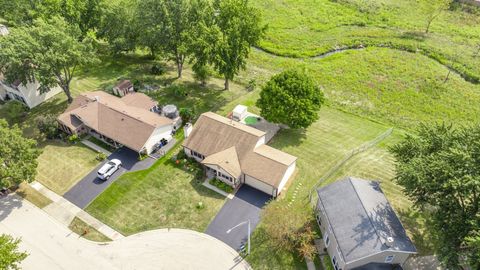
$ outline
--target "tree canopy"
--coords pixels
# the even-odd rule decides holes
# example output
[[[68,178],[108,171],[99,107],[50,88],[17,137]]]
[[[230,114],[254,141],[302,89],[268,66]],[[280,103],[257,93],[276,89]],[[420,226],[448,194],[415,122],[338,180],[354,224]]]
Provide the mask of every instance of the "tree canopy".
[[[16,28],[13,28],[10,34],[0,40],[0,72],[4,74],[7,83],[12,83],[18,79],[24,84],[37,80],[40,85],[40,92],[48,92],[50,89],[58,86],[62,88],[67,97],[69,102],[73,100],[70,92],[70,83],[79,67],[95,63],[96,57],[91,44],[87,40],[79,41],[81,34],[78,27],[67,24],[61,17],[56,17],[49,21],[41,19],[36,20],[33,25],[29,25]]]
[[[13,239],[10,235],[2,234],[0,237],[0,269],[11,270],[19,270],[20,268],[19,264],[29,255],[27,253],[18,251],[18,246],[21,240],[17,239]]]
[[[480,166],[480,125],[456,128],[444,124],[431,126],[421,125],[416,136],[408,134],[403,141],[391,148],[396,160],[396,180],[403,187],[405,192],[418,208],[428,212],[431,219],[432,227],[428,230],[432,230],[438,255],[448,269],[460,269],[459,265],[463,262],[461,258],[465,256],[474,258],[473,254],[479,250],[465,244],[467,237],[471,237],[474,232],[479,230],[480,224]]]
[[[0,187],[9,187],[20,184],[22,181],[31,182],[36,178],[37,158],[41,152],[36,147],[36,142],[31,139],[24,138],[20,129],[16,126],[9,126],[7,122],[4,119],[0,119]]]
[[[102,0],[51,0],[47,1],[33,0],[0,0],[0,17],[2,17],[15,26],[27,25],[31,25],[35,20],[40,18],[48,20],[56,16],[62,16],[68,23],[76,26],[80,29],[82,38],[86,36],[88,31],[93,30],[98,26],[100,15]]]
[[[134,51],[137,45],[140,33],[139,34],[136,16],[136,1],[120,0],[103,5],[99,25],[97,31],[97,37],[106,40],[111,51],[115,54],[125,52]]]
[[[195,28],[195,23],[191,19],[190,15],[191,4],[191,0],[165,0],[161,1],[155,0],[144,0],[139,2],[138,9],[139,19],[140,37],[140,43],[149,48],[153,55],[158,48],[161,48],[168,58],[174,61],[177,66],[178,77],[182,77],[183,66],[189,51],[188,48],[190,39],[191,29]]]
[[[248,0],[215,0],[213,3],[215,25],[218,30],[216,32],[216,39],[213,45],[213,52],[211,62],[217,71],[225,77],[225,89],[229,90],[229,83],[239,71],[246,68],[246,60],[250,52],[251,46],[256,46],[264,34],[266,27],[261,24],[261,18],[259,10],[250,6]],[[210,32],[215,34],[214,30]]]
[[[267,120],[276,123],[281,123],[287,125],[292,128],[306,128],[319,119],[318,113],[324,101],[323,92],[316,85],[313,80],[302,71],[296,70],[288,70],[272,77],[261,90],[260,97],[257,101],[257,105],[261,111],[261,115]]]

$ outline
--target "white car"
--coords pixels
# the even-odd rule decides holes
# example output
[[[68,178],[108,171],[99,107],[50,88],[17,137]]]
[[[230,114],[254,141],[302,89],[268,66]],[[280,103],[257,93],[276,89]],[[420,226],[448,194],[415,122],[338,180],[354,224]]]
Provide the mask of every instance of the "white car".
[[[98,171],[97,174],[98,178],[102,179],[103,180],[108,180],[122,165],[121,161],[117,159],[111,159],[113,160],[109,161],[102,166]]]

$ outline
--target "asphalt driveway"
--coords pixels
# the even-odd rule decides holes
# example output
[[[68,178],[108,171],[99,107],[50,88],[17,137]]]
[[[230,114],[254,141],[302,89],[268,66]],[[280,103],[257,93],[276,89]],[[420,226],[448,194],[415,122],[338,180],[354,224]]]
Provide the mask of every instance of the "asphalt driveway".
[[[156,161],[151,158],[147,158],[142,161],[138,161],[138,153],[125,147],[122,147],[110,155],[107,159],[94,169],[62,196],[77,206],[83,209],[99,195],[121,175],[125,172],[147,169]],[[111,159],[118,159],[122,161],[122,167],[118,170],[106,181],[100,180],[97,176],[98,169]]]
[[[247,185],[243,185],[237,192],[234,198],[226,201],[222,208],[209,225],[206,231],[206,233],[224,242],[236,250],[240,250],[241,246],[247,244],[247,224],[237,227],[228,234],[227,235],[226,231],[240,223],[250,220],[251,224],[251,233],[260,221],[260,216],[261,208],[272,198],[267,194],[262,192]]]

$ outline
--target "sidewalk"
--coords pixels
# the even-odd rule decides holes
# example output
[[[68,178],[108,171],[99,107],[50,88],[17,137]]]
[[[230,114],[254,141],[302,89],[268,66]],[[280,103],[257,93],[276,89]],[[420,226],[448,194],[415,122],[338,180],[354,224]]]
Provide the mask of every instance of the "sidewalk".
[[[202,184],[203,186],[212,190],[228,198],[229,199],[233,199],[234,195],[235,194],[230,193],[230,194],[225,192],[207,182],[210,180],[206,179]]]
[[[95,229],[109,238],[113,240],[124,238],[124,236],[87,213],[64,198],[45,187],[39,182],[36,181],[30,184],[34,189],[38,191],[43,195],[54,202],[42,209],[55,219],[67,227],[68,227],[74,218],[77,217]]]
[[[81,143],[90,148],[96,151],[97,152],[103,152],[105,155],[110,156],[112,153],[101,147],[85,139],[81,141]]]

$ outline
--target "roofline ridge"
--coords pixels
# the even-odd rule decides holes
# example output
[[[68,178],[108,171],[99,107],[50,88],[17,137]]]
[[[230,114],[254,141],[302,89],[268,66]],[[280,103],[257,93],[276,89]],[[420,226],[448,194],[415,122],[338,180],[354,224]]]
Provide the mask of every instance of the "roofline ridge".
[[[107,104],[103,103],[100,101],[97,100],[93,102],[96,102],[105,106],[117,112],[130,118],[146,124],[150,126],[155,128],[159,127],[147,122],[132,116],[111,106],[110,106]],[[124,106],[135,109],[139,109],[139,108],[132,106],[129,105],[122,102]],[[150,113],[150,111],[145,110],[145,111]],[[158,116],[161,117],[163,116]],[[163,126],[162,124],[161,126]]]
[[[382,244],[383,245],[385,244],[382,237],[379,234],[377,228],[374,224],[371,217],[370,217],[369,213],[366,209],[363,201],[359,195],[359,193],[352,181],[353,177],[349,176],[348,179],[350,183],[355,191],[355,193],[358,198],[360,202],[362,207],[366,214],[372,227],[374,228],[375,232],[375,233]],[[375,182],[378,184],[380,183],[376,181],[364,180],[358,180],[360,181]],[[382,193],[383,195],[383,191],[381,191]],[[390,248],[391,247],[387,248],[390,249]],[[356,180],[355,178],[354,180]],[[388,203],[388,200],[387,201]]]
[[[256,149],[262,146],[266,146],[281,152],[285,154],[289,155],[295,158],[294,163],[298,158],[298,157],[291,155],[283,151],[277,149],[266,144],[261,144],[263,145],[258,146],[254,148],[253,148],[252,152],[253,152],[262,156],[275,162],[277,162],[286,166],[290,166],[293,162],[287,165],[286,164],[273,159],[270,157],[269,157],[257,152]]]

